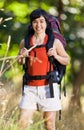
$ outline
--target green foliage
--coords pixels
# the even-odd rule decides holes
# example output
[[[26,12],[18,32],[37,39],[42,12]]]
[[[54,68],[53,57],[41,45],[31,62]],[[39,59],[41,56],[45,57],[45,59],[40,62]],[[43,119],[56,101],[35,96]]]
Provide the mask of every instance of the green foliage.
[[[19,48],[17,44],[15,44],[10,48],[8,52],[7,57],[4,57],[7,50],[7,43],[4,43],[2,44],[0,50],[1,48],[0,53],[0,58],[3,58],[2,62],[1,60],[0,62],[0,66],[2,66],[2,65],[4,58],[10,57],[9,58],[11,59],[6,59],[5,61],[5,65],[3,70],[3,72],[5,68],[6,69],[9,65],[9,67],[5,73],[4,73],[3,77],[8,79],[12,79],[12,81],[14,76],[15,78],[18,73],[21,73],[19,69],[21,69],[18,65],[15,58],[11,58],[13,56],[15,56],[16,57],[18,53]],[[14,61],[15,59],[15,63],[13,64],[12,64]]]
[[[9,5],[8,5],[6,9],[9,11],[9,10],[13,12],[13,13],[16,18],[15,20],[22,23],[27,23],[28,19],[25,17],[29,14],[29,10],[28,7],[26,3],[22,3],[15,1],[13,2]]]
[[[4,5],[5,0],[0,0],[0,7],[1,9]]]
[[[0,53],[0,57],[3,57],[6,51],[7,45],[8,44],[5,43],[1,44]]]

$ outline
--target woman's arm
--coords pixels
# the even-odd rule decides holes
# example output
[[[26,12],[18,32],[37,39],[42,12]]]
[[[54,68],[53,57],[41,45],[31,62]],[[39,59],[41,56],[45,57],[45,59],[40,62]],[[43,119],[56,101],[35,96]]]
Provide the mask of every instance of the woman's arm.
[[[65,50],[61,42],[59,41],[61,40],[55,39],[54,41],[53,48],[50,48],[48,52],[49,57],[50,56],[54,56],[54,58],[62,64],[64,65],[68,65],[70,62],[70,58],[66,51]]]

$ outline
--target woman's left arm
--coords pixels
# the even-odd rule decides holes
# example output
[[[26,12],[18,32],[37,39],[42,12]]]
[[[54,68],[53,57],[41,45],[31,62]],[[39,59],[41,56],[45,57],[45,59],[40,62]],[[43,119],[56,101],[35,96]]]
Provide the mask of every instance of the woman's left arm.
[[[48,52],[48,56],[54,56],[55,59],[59,62],[64,65],[68,65],[70,62],[70,58],[68,54],[64,48],[61,42],[59,41],[61,40],[55,39],[54,41],[53,48],[50,48]]]

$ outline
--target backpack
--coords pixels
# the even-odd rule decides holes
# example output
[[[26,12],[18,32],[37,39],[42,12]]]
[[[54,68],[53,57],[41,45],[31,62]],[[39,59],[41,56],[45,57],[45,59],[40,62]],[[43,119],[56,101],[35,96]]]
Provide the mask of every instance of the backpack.
[[[66,40],[63,35],[62,36],[60,24],[58,18],[54,16],[49,14],[48,16],[48,20],[50,25],[48,25],[52,28],[48,28],[51,30],[49,31],[48,29],[49,34],[48,32],[49,37],[52,37],[51,40],[53,41],[53,37],[54,36],[56,38],[60,40],[65,50],[66,48]],[[59,85],[60,83],[60,92],[61,90],[61,82],[64,76],[64,84],[63,88],[64,92],[64,96],[66,96],[65,80],[65,78],[66,66],[59,63],[58,61],[51,57],[50,60],[52,64],[53,62],[54,66],[54,70],[56,70],[58,75],[59,76],[57,76],[59,80],[58,81]],[[48,46],[47,50],[48,49],[52,47],[52,45],[49,41]],[[50,35],[52,34],[51,33],[52,31],[53,36]],[[61,99],[61,94],[60,97]]]
[[[61,29],[60,24],[57,17],[54,16],[49,14],[48,16],[48,20],[51,27],[51,29],[53,33],[54,37],[60,40],[64,47],[65,49],[66,47],[66,41],[61,32]]]

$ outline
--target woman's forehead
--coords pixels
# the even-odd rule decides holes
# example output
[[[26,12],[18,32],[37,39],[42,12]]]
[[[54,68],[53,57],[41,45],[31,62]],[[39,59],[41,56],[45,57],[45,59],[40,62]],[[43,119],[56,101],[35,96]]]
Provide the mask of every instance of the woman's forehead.
[[[43,16],[41,16],[33,20],[36,21],[41,20],[45,20],[45,17]]]

